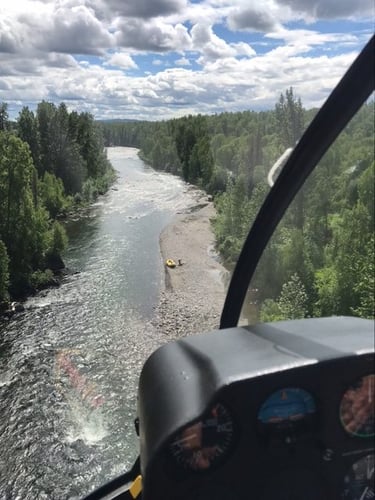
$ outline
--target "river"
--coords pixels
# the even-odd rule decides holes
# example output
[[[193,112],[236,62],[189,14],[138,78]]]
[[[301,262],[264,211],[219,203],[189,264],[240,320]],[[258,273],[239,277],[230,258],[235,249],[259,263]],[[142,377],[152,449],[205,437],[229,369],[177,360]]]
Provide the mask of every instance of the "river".
[[[66,225],[70,241],[64,260],[68,268],[77,272],[67,276],[60,287],[40,293],[26,302],[26,310],[9,321],[0,323],[0,500],[46,499],[51,500],[77,499],[104,482],[126,470],[136,458],[138,446],[133,424],[136,408],[136,388],[141,366],[150,353],[165,341],[153,329],[151,321],[164,277],[159,247],[159,234],[177,211],[193,204],[193,200],[185,184],[176,177],[155,171],[145,165],[132,148],[109,148],[108,156],[118,173],[118,180],[112,189],[95,204]]]

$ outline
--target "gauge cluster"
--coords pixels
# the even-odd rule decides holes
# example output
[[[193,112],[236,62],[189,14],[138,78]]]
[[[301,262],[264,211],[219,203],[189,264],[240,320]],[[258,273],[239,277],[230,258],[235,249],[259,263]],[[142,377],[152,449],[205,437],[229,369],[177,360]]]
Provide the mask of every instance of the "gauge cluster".
[[[314,399],[310,393],[300,388],[294,387],[287,387],[278,390],[268,397],[261,407],[258,414],[258,420],[263,424],[269,426],[281,427],[293,425],[296,422],[311,418],[316,412],[316,407]]]
[[[375,379],[373,363],[373,326],[360,320],[351,328],[337,320],[319,324],[320,336],[315,334],[315,341],[311,341],[316,320],[305,320],[301,322],[283,322],[284,332],[275,334],[275,323],[270,327],[237,328],[227,332],[220,331],[177,342],[151,360],[148,373],[143,374],[145,387],[150,388],[151,379],[156,385],[154,390],[148,394],[140,392],[140,399],[141,457],[145,487],[145,500],[192,500],[196,499],[259,500],[363,500],[375,498],[374,481],[374,419]],[[169,386],[163,396],[163,411],[157,418],[157,426],[145,425],[142,432],[142,415],[150,414],[149,408],[156,408],[158,391],[164,385]],[[345,345],[351,331],[359,332],[359,325],[367,332],[365,340],[358,335],[352,343],[352,354]],[[165,369],[160,380],[155,380],[154,362],[174,365],[174,370]],[[332,336],[335,325],[342,338],[345,349],[341,353],[333,347],[338,344]],[[304,326],[305,335],[294,334],[295,323]],[[320,343],[326,341],[324,353]],[[232,366],[228,361],[228,356],[233,358]]]
[[[170,453],[177,464],[187,470],[194,471],[204,471],[216,466],[219,463],[224,460],[229,453],[233,443],[234,433],[234,426],[232,418],[227,408],[221,402],[213,405],[203,417],[196,422],[189,425],[183,429],[174,436],[170,445]]]
[[[343,395],[340,405],[340,418],[343,426],[347,433],[354,436],[366,438],[374,436],[374,396],[375,378],[373,374],[362,377],[349,387]]]

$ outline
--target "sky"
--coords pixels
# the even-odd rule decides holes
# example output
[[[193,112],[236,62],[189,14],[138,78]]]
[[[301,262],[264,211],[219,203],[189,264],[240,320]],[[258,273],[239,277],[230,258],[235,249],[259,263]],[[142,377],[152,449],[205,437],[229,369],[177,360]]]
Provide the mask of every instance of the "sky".
[[[158,120],[198,113],[211,114],[225,111],[264,110],[273,108],[281,93],[291,86],[307,108],[320,106],[372,34],[374,25],[374,0],[0,0],[0,101],[7,102],[9,115],[13,120],[24,105],[33,110],[42,99],[57,104],[64,101],[70,110],[88,111],[98,119],[129,119]]]

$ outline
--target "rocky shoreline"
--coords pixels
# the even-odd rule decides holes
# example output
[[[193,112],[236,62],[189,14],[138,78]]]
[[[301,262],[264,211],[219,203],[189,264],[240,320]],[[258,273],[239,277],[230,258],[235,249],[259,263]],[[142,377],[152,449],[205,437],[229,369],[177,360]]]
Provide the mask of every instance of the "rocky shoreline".
[[[196,189],[194,193],[195,204],[182,213],[177,215],[172,222],[162,232],[160,238],[160,247],[163,260],[172,259],[177,263],[180,259],[182,263],[174,268],[165,267],[165,285],[160,295],[160,300],[155,312],[153,323],[157,331],[170,338],[177,338],[218,328],[222,309],[225,297],[225,283],[227,279],[228,272],[221,263],[214,249],[215,240],[210,221],[215,215],[215,208],[205,193]]]

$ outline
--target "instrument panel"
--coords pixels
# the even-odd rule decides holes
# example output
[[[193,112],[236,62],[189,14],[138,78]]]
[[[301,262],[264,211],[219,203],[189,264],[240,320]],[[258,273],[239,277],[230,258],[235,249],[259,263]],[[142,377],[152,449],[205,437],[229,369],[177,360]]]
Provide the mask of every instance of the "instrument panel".
[[[362,377],[350,386],[345,392],[340,403],[340,420],[346,432],[353,436],[366,438],[374,436],[374,390],[375,381],[374,374],[370,374]]]
[[[234,434],[234,423],[229,411],[223,404],[217,403],[212,406],[203,417],[196,422],[184,428],[174,436],[170,445],[170,453],[176,463],[186,470],[193,471],[204,471],[210,469],[225,460],[231,449],[233,444]]]
[[[170,500],[219,499],[234,500],[362,500],[375,498],[374,483],[374,399],[375,379],[373,363],[373,352],[362,349],[355,353],[334,351],[334,341],[323,350],[319,342],[312,343],[307,334],[304,342],[298,334],[293,345],[299,344],[293,353],[290,349],[291,336],[288,328],[284,335],[285,344],[276,342],[265,326],[253,336],[245,329],[237,328],[223,336],[223,331],[206,334],[217,338],[200,340],[194,338],[181,348],[171,350],[168,357],[177,370],[168,398],[163,397],[163,414],[169,428],[154,449],[149,448],[143,455],[144,498]],[[178,398],[180,375],[193,388],[191,397]],[[237,352],[237,362],[230,367],[224,361],[225,356]],[[140,405],[140,426],[144,411]],[[166,379],[171,379],[171,373],[167,370]],[[245,340],[249,349],[246,357]],[[160,379],[157,387],[164,385]]]
[[[284,387],[269,395],[258,409],[256,432],[253,438],[264,446],[263,454],[260,449],[258,457],[264,459],[264,450],[274,457],[274,462],[278,458],[291,464],[280,474],[276,474],[272,482],[265,481],[263,499],[332,499],[318,474],[311,473],[312,466],[318,470],[328,468],[333,459],[334,450],[326,446],[321,434],[321,416],[332,409],[322,408],[323,400],[318,404],[310,392],[299,387]],[[247,437],[243,427],[243,419],[224,402],[215,402],[202,418],[180,430],[172,439],[167,454],[167,461],[181,469],[185,477],[201,474],[209,478],[211,472],[221,468],[225,471],[226,462],[235,458],[237,445]],[[357,438],[356,445],[358,449],[353,452],[353,459],[344,457],[345,453],[341,453],[341,462],[347,464],[347,469],[342,478],[341,499],[362,500],[375,498],[374,477],[374,453],[366,454],[367,447],[372,445],[374,434],[374,402],[375,374],[368,374],[348,386],[340,401],[336,417],[337,431],[344,431],[348,439]],[[305,457],[307,448],[311,448],[311,462]],[[364,453],[358,460],[356,455]],[[299,467],[305,461],[305,467]]]

